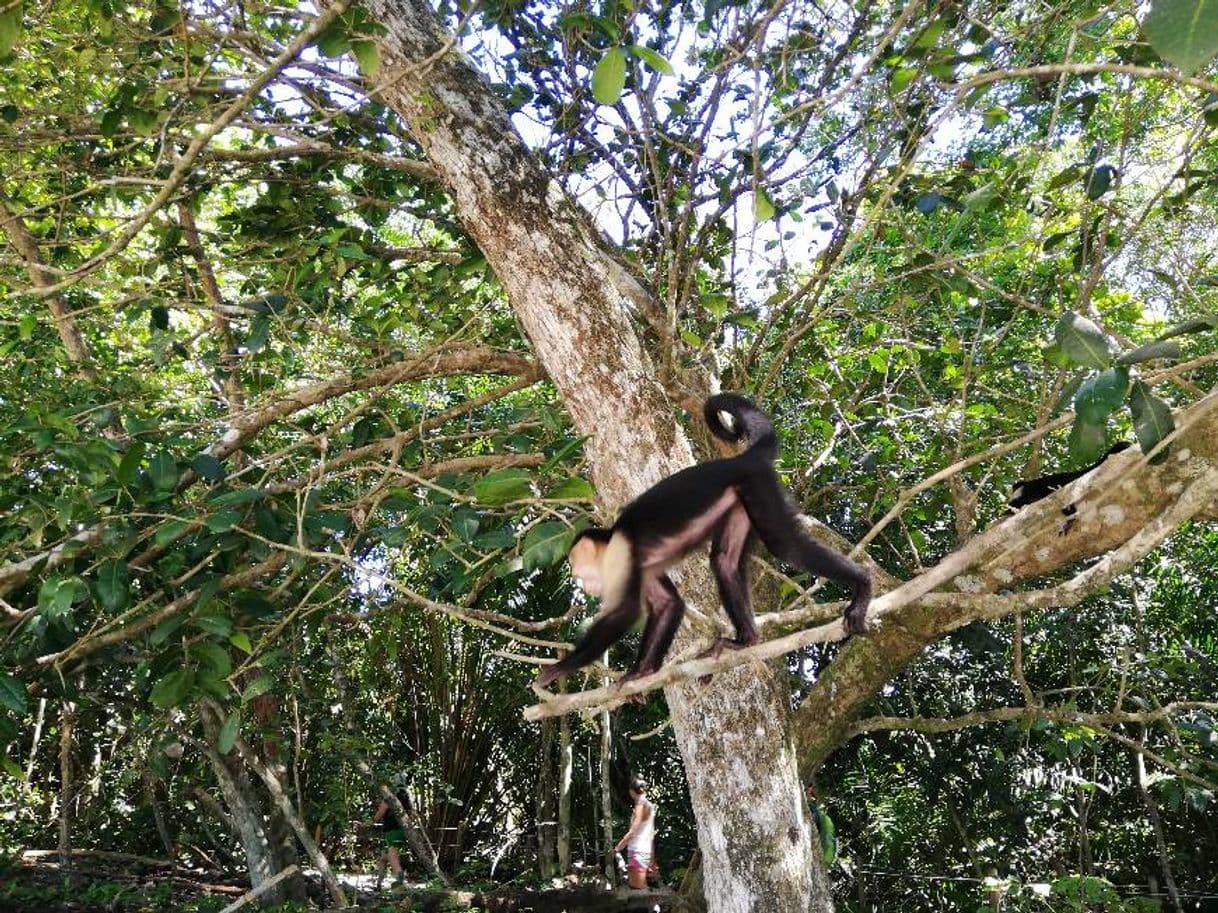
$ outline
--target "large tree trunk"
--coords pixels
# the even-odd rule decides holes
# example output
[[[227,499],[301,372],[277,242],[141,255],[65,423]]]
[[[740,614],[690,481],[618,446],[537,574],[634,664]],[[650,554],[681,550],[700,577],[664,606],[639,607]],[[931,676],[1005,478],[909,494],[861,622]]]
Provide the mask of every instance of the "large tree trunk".
[[[517,317],[579,431],[589,436],[586,446],[600,497],[611,510],[694,459],[628,316],[631,307],[650,313],[656,304],[613,255],[579,209],[524,145],[494,95],[421,0],[371,0],[367,6],[388,31],[381,40],[383,100],[403,116],[454,200],[459,215],[504,284]],[[705,865],[704,882],[711,911],[806,911],[832,908],[799,784],[789,725],[788,695],[775,669],[743,668],[717,677],[710,685],[670,688],[667,693],[675,733],[685,762]],[[685,575],[683,589],[688,601],[711,613],[718,611],[708,572]]]

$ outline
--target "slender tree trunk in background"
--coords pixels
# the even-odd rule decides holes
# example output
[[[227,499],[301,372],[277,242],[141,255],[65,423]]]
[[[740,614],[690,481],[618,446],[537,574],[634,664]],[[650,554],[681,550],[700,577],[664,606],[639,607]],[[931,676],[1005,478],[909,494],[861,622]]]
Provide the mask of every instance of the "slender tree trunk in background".
[[[298,811],[293,805],[275,772],[238,737],[236,741],[236,747],[245,764],[262,780],[274,803],[295,834],[297,839],[313,865],[319,872],[330,896],[340,909],[347,905],[347,900],[329,864],[328,860],[312,837]]]
[[[571,871],[571,790],[573,771],[573,752],[569,717],[565,715],[558,720],[559,730],[558,803],[558,825],[556,838],[557,846],[558,874],[564,877]]]
[[[1158,806],[1156,801],[1149,789],[1147,773],[1143,754],[1138,751],[1132,751],[1133,758],[1135,778],[1154,835],[1157,852],[1164,881],[1171,903],[1171,908],[1178,913],[1183,911],[1165,838]],[[1144,746],[1146,735],[1146,727],[1142,726],[1139,737],[1139,744]]]
[[[72,871],[71,846],[72,814],[74,795],[74,787],[71,754],[75,716],[75,706],[69,702],[64,702],[60,713],[59,766],[60,784],[58,830],[58,850],[60,869],[66,876],[70,876]]]
[[[38,288],[44,288],[55,284],[57,276],[47,271],[37,241],[31,234],[17,211],[0,190],[0,227],[14,248],[23,259],[32,284]],[[81,376],[89,380],[98,380],[98,375],[92,364],[88,347],[67,302],[58,295],[51,295],[47,300],[57,331],[69,360]]]
[[[599,749],[599,764],[600,802],[603,856],[603,867],[606,880],[612,885],[617,883],[616,868],[615,837],[613,823],[612,802],[612,790],[610,778],[612,743],[611,718],[609,712],[605,711],[599,715],[600,744]],[[607,654],[603,659],[607,662],[608,658]]]
[[[236,832],[241,843],[252,888],[258,888],[282,870],[264,828],[264,820],[260,803],[243,771],[219,753],[215,746],[218,727],[210,713],[202,715],[206,739],[204,750],[213,770],[228,813],[228,822]],[[265,895],[267,904],[283,903],[284,891],[281,884]]]
[[[540,767],[537,785],[535,808],[536,813],[537,851],[538,872],[543,879],[551,879],[555,876],[557,851],[556,834],[556,810],[557,788],[554,752],[555,733],[558,725],[552,717],[541,721]]]
[[[177,854],[175,846],[164,817],[162,807],[156,793],[156,781],[151,771],[145,770],[143,776],[143,788],[145,800],[152,812],[158,835],[166,852],[166,858],[176,863]]]
[[[521,141],[496,97],[421,0],[369,0],[366,6],[387,31],[381,38],[380,98],[402,116],[451,194],[458,214],[503,283],[517,317],[578,431],[589,436],[585,445],[600,498],[612,510],[666,476],[693,463],[693,454],[629,318],[631,311],[655,315],[657,303],[623,267],[579,209]],[[798,776],[785,676],[773,667],[749,667],[718,674],[709,686],[687,684],[666,689],[676,739],[682,754],[705,865],[704,886],[712,913],[829,911],[832,906],[819,852],[813,852],[811,823]],[[709,573],[704,568],[684,575],[681,587],[688,602],[712,614],[720,611]],[[707,391],[691,389],[683,398],[696,401]]]

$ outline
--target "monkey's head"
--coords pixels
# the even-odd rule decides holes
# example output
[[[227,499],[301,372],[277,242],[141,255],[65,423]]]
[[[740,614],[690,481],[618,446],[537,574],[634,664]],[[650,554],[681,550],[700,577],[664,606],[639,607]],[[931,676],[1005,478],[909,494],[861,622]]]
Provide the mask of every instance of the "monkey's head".
[[[593,527],[582,530],[575,538],[568,554],[568,560],[572,577],[579,578],[582,589],[590,596],[601,596],[602,578],[601,570],[603,554],[612,535],[610,530]]]

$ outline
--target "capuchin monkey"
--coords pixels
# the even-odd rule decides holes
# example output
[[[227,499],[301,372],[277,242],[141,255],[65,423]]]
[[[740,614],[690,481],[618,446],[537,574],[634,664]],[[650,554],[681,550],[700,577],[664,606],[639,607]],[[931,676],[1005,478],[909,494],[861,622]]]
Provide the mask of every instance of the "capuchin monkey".
[[[1021,480],[1013,486],[1008,502],[1010,509],[1014,511],[1042,499],[1073,481],[1101,466],[1108,457],[1129,448],[1132,444],[1126,440],[1115,444],[1096,462],[1080,470],[1050,474],[1030,480]]]
[[[755,533],[775,557],[802,570],[849,584],[853,595],[845,614],[846,630],[853,634],[864,634],[872,587],[870,570],[810,538],[799,523],[797,510],[782,487],[773,465],[777,455],[777,441],[771,419],[744,396],[721,393],[705,401],[704,417],[713,434],[724,441],[748,443],[747,449],[737,456],[689,467],[658,483],[624,508],[612,529],[588,528],[577,536],[568,555],[572,575],[579,578],[586,593],[601,598],[601,610],[593,624],[571,653],[540,673],[535,683],[541,688],[595,660],[632,627],[645,607],[648,615],[639,655],[623,682],[658,671],[683,617],[686,605],[665,570],[707,541],[711,542],[710,561],[724,607],[735,629],[735,638],[719,638],[703,655],[747,647],[758,640],[745,569],[748,549]]]

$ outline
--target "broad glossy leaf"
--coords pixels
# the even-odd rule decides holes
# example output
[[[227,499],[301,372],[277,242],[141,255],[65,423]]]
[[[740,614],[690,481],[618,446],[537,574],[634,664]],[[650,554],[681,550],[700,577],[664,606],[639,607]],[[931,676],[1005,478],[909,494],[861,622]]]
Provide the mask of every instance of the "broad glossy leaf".
[[[234,711],[228,715],[219,733],[217,740],[217,749],[221,755],[227,755],[233,748],[240,731],[241,718],[239,711]]]
[[[268,674],[264,674],[259,676],[244,689],[241,698],[242,702],[245,703],[259,696],[272,690],[275,684],[274,678]]]
[[[238,649],[250,656],[253,651],[251,641],[246,633],[242,631],[235,631],[229,638],[229,642]]]
[[[1142,25],[1147,38],[1154,49],[1159,55],[1188,74],[1192,74],[1218,55],[1218,0],[1152,0],[1151,8]]]
[[[27,690],[25,684],[8,673],[0,673],[0,704],[19,714],[25,714],[28,710]]]
[[[162,450],[155,454],[149,464],[149,476],[155,488],[161,491],[171,491],[176,487],[179,477],[178,467],[173,457],[167,452]]]
[[[146,447],[144,442],[136,440],[131,443],[119,464],[116,474],[116,479],[120,485],[129,486],[135,481]]]
[[[1067,311],[1063,314],[1055,328],[1055,342],[1072,364],[1083,367],[1106,368],[1111,362],[1111,348],[1109,338],[1094,322],[1071,311]]]
[[[975,190],[965,195],[961,201],[969,211],[981,211],[988,207],[999,195],[999,185],[994,182],[988,182]]]
[[[1107,450],[1106,431],[1105,426],[1088,423],[1080,417],[1076,418],[1071,430],[1069,442],[1069,451],[1072,462],[1080,465],[1093,463]]]
[[[621,96],[625,86],[626,76],[626,62],[624,50],[618,46],[607,51],[595,68],[592,79],[592,90],[594,98],[602,105],[611,105],[617,103]]]
[[[776,209],[772,201],[764,189],[758,186],[754,195],[754,216],[758,222],[764,222],[774,217]]]
[[[217,637],[226,638],[232,633],[233,627],[231,619],[222,615],[201,615],[191,619],[192,624],[204,631]]]
[[[1174,421],[1170,407],[1160,399],[1153,395],[1145,383],[1139,381],[1134,384],[1129,397],[1129,405],[1135,431],[1143,453],[1147,453],[1175,429]],[[1156,456],[1155,463],[1167,456],[1166,448],[1162,453]]]
[[[227,532],[235,527],[241,522],[242,516],[240,512],[229,510],[225,510],[216,513],[208,517],[206,521],[206,525],[212,532],[219,533]]]
[[[1175,360],[1181,357],[1181,349],[1178,343],[1161,339],[1141,346],[1119,356],[1115,362],[1119,365],[1132,365],[1155,359],[1166,359]]]
[[[547,498],[558,499],[569,499],[590,500],[595,497],[595,490],[591,483],[582,478],[574,477],[566,480],[547,494]]]
[[[665,75],[673,75],[673,67],[665,57],[653,49],[640,45],[630,45],[630,51],[645,65],[649,68]]]
[[[472,492],[477,500],[490,505],[501,505],[532,496],[531,478],[526,470],[517,467],[489,472],[474,484]]]
[[[116,559],[104,563],[99,569],[97,576],[96,589],[99,601],[104,608],[111,612],[120,611],[128,605],[130,593],[129,574],[127,563]]]
[[[191,462],[192,469],[201,477],[209,481],[217,482],[225,480],[226,474],[223,464],[215,457],[210,454],[200,453]]]
[[[1124,401],[1129,385],[1129,369],[1123,366],[1119,366],[1101,372],[1085,381],[1080,387],[1074,398],[1074,408],[1080,419],[1089,424],[1102,424]]]
[[[1218,327],[1218,315],[1191,319],[1172,326],[1159,336],[1157,340],[1164,340],[1183,335],[1209,331]]]
[[[174,670],[162,678],[153,686],[150,696],[150,700],[155,706],[166,709],[179,705],[187,696],[194,684],[195,674],[193,669],[185,668]]]
[[[375,79],[380,67],[380,59],[379,50],[375,42],[370,40],[357,40],[351,42],[351,50],[364,77],[369,80]]]
[[[204,641],[195,644],[190,648],[191,654],[211,669],[217,677],[224,677],[232,672],[232,662],[228,651],[220,644],[214,641]]]
[[[901,67],[894,71],[890,79],[890,91],[894,94],[898,94],[908,87],[917,76],[919,71],[913,67]]]
[[[526,571],[552,566],[562,560],[569,550],[575,532],[564,523],[556,521],[548,521],[533,527],[525,537],[521,555],[523,566]]]
[[[1080,179],[1083,172],[1081,166],[1076,163],[1068,166],[1053,177],[1049,182],[1046,188],[1048,190],[1058,189],[1074,182]]]

